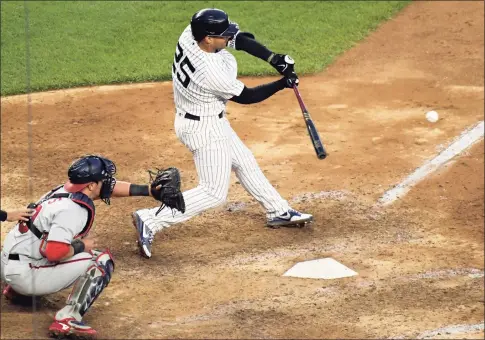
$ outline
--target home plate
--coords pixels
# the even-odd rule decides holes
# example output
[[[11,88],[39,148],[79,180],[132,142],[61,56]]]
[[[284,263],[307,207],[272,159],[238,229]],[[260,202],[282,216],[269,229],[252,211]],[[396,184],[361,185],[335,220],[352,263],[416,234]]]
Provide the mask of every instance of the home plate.
[[[295,265],[282,275],[284,276],[297,277],[303,278],[326,279],[334,279],[353,276],[358,275],[358,273],[343,265],[337,261],[331,258],[324,258],[322,259],[312,260],[308,261],[300,262]]]

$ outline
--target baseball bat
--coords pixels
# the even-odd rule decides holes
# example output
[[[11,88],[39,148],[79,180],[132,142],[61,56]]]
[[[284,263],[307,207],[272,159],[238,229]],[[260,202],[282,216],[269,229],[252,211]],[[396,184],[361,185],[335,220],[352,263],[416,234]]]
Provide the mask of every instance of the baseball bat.
[[[315,150],[316,154],[319,159],[324,159],[327,157],[327,153],[316,128],[310,115],[304,104],[298,89],[296,85],[293,88],[302,112],[309,135]]]

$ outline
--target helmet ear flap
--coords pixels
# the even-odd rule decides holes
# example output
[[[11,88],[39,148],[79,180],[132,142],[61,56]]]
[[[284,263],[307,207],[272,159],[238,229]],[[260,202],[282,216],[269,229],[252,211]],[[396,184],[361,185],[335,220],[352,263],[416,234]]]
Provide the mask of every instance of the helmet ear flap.
[[[191,28],[192,34],[194,38],[197,42],[199,42],[203,40],[205,36],[204,30],[201,26],[199,22],[193,22],[195,21],[191,22]]]

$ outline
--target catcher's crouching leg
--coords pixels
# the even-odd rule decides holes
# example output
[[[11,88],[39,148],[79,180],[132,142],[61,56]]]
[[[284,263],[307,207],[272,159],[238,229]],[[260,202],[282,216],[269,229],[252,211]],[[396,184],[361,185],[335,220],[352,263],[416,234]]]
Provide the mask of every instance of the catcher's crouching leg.
[[[89,267],[85,273],[77,279],[73,286],[72,291],[68,297],[66,302],[66,306],[57,312],[55,316],[55,320],[49,328],[49,332],[50,336],[57,337],[72,336],[84,339],[92,339],[96,337],[96,332],[94,329],[82,322],[82,318],[92,304],[101,293],[104,288],[108,286],[111,276],[114,271],[114,261],[111,253],[107,250],[103,252],[93,251],[93,265]]]

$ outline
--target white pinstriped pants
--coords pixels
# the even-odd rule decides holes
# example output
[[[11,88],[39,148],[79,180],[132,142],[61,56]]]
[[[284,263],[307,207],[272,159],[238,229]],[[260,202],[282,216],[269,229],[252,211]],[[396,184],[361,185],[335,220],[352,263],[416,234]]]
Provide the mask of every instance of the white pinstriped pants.
[[[269,182],[259,167],[252,153],[243,143],[232,128],[226,117],[201,117],[200,121],[191,120],[183,117],[183,113],[177,112],[175,120],[175,129],[178,139],[192,151],[199,178],[198,186],[183,193],[187,211],[183,214],[177,211],[174,216],[169,208],[165,208],[155,217],[158,207],[147,209],[142,209],[137,211],[140,217],[151,231],[155,232],[172,225],[189,219],[208,209],[212,208],[225,203],[229,189],[231,169],[235,171],[237,177],[244,188],[263,206],[266,211],[267,219],[283,213],[289,209],[288,202],[282,198],[276,190]]]

